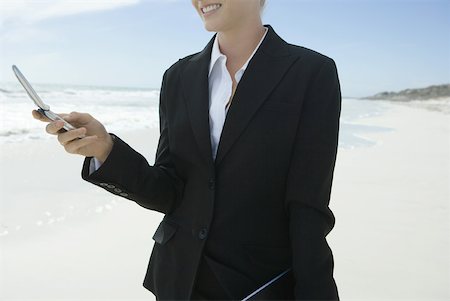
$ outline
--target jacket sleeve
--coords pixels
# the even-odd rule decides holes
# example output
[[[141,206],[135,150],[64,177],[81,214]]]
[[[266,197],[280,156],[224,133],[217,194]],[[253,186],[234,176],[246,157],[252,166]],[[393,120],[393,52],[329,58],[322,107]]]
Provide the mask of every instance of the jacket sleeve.
[[[156,153],[155,164],[151,167],[145,158],[131,147],[119,137],[113,133],[108,133],[114,137],[112,150],[106,159],[98,169],[89,174],[89,168],[92,157],[86,157],[82,169],[81,175],[83,179],[108,191],[117,195],[134,201],[141,206],[148,209],[157,211],[165,214],[170,213],[181,199],[184,188],[184,182],[177,174],[171,158],[168,137],[168,130],[166,114],[166,70],[164,73],[161,88],[159,105],[160,125],[160,135]]]
[[[327,57],[310,85],[304,101],[291,157],[291,164],[287,180],[285,204],[289,219],[289,225],[295,285],[295,294],[296,300],[339,300],[338,292],[333,275],[334,264],[332,252],[325,238],[334,226],[335,220],[333,213],[328,207],[337,152],[341,103],[341,93],[337,70],[334,60]]]

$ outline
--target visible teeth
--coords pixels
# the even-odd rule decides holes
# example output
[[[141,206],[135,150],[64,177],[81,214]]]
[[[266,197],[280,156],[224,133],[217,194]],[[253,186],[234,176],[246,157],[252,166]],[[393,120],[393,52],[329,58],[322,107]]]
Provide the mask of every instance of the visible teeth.
[[[222,5],[220,4],[211,4],[213,5],[209,5],[206,7],[202,8],[202,12],[205,13],[209,12],[218,8]]]

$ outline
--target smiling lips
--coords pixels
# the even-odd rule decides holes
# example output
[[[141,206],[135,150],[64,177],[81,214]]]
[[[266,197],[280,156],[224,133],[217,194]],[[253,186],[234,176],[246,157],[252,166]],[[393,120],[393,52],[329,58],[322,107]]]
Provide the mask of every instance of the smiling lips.
[[[212,13],[213,12],[214,12],[221,7],[221,4],[211,4],[201,8],[201,10],[204,15],[208,15]]]

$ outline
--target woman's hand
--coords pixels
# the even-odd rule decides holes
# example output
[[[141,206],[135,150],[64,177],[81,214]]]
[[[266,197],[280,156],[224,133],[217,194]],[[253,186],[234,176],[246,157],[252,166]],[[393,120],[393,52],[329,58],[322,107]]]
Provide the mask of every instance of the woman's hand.
[[[58,140],[68,153],[82,155],[88,157],[95,157],[103,163],[105,161],[111,150],[113,145],[113,141],[111,135],[106,130],[102,123],[97,120],[87,113],[71,112],[70,114],[62,113],[56,113],[69,123],[73,125],[77,129],[66,131],[62,129],[63,125],[63,121],[53,121],[40,113],[36,110],[32,110],[32,116],[36,119],[45,122],[49,122],[46,127],[46,132],[53,135],[57,135]],[[85,138],[77,139],[77,138],[81,137],[86,134]]]

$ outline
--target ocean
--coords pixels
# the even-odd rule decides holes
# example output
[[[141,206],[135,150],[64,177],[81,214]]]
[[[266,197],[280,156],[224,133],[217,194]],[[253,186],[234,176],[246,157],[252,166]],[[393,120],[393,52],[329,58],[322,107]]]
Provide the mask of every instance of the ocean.
[[[50,105],[52,111],[56,113],[68,113],[75,111],[89,113],[102,122],[109,132],[119,132],[123,130],[128,130],[150,128],[159,128],[159,89],[89,86],[50,84],[32,84],[35,90],[44,102]],[[29,140],[37,140],[54,139],[53,135],[49,135],[45,131],[46,123],[35,120],[31,115],[31,111],[36,108],[34,104],[19,83],[8,83],[2,82],[0,86],[0,106],[1,110],[0,131],[0,144],[19,142]],[[378,142],[365,137],[365,133],[390,130],[389,128],[359,124],[360,119],[381,114],[389,108],[381,102],[351,98],[343,98],[341,115],[339,147],[346,148],[365,147],[374,145]]]
[[[145,89],[110,87],[63,85],[49,84],[33,84],[34,89],[43,101],[50,106],[51,110],[56,113],[69,113],[73,111],[89,113],[104,124],[107,130],[112,132],[116,131],[149,128],[159,128],[159,113],[158,109],[159,97],[159,89]],[[6,143],[40,139],[54,139],[54,137],[45,132],[46,123],[40,122],[32,117],[31,111],[37,108],[23,88],[19,83],[0,83],[0,106],[1,110],[0,133],[0,143]]]

